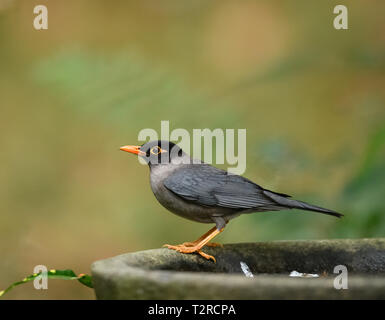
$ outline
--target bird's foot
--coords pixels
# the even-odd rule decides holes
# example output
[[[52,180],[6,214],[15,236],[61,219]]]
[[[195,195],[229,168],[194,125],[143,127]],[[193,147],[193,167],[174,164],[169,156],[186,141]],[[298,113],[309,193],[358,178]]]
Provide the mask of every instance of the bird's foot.
[[[195,246],[199,243],[195,242],[185,242],[182,244],[177,246],[195,247],[193,246]],[[219,243],[210,242],[210,243],[205,244],[205,246],[212,247],[223,247],[223,245]]]
[[[213,247],[223,247],[223,244],[217,243],[211,242],[213,243],[209,242],[211,243],[207,243],[206,246]]]
[[[181,253],[185,253],[188,254],[196,252],[197,253],[203,257],[208,260],[214,260],[212,261],[216,262],[216,260],[214,256],[209,255],[202,251],[201,252],[201,248],[197,246],[193,243],[189,242],[190,243],[186,243],[179,245],[172,245],[166,244],[162,247],[166,247],[169,249],[177,251]],[[184,245],[187,244],[191,246]]]
[[[216,261],[215,257],[204,252],[200,250],[198,250],[197,253],[201,255],[203,257],[208,260],[212,260],[215,264],[216,262]]]
[[[176,245],[178,246],[193,247],[197,245],[197,243],[195,242],[184,242],[184,243],[180,245]]]

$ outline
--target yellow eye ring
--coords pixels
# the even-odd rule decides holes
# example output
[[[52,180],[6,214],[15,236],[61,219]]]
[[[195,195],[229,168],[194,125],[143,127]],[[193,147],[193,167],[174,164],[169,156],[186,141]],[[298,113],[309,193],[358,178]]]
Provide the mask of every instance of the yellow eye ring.
[[[157,154],[161,153],[161,148],[158,146],[154,146],[156,147],[152,147],[150,150],[151,154],[155,155],[159,155]]]

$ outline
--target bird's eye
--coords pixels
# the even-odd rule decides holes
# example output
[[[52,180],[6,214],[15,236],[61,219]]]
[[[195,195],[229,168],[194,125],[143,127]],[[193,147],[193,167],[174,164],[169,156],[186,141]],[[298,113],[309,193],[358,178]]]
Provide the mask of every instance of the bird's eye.
[[[157,155],[161,152],[161,148],[158,146],[156,146],[152,148],[151,147],[150,151],[153,155]]]

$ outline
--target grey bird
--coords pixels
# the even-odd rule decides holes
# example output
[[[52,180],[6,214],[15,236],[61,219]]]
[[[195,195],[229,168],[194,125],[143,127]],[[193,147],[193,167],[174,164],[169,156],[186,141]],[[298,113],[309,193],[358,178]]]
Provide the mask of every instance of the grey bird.
[[[186,242],[180,245],[164,245],[168,248],[183,253],[197,253],[207,259],[215,261],[214,257],[203,252],[202,247],[206,245],[217,245],[209,243],[216,235],[223,231],[228,222],[242,214],[248,213],[297,209],[317,212],[337,217],[343,216],[342,214],[304,202],[292,199],[289,195],[268,190],[241,176],[233,174],[192,158],[177,145],[168,141],[159,140],[148,142],[141,146],[122,146],[121,150],[136,154],[147,162],[150,169],[150,178],[151,188],[158,201],[168,210],[184,218],[203,223],[216,223],[214,227],[194,242]]]

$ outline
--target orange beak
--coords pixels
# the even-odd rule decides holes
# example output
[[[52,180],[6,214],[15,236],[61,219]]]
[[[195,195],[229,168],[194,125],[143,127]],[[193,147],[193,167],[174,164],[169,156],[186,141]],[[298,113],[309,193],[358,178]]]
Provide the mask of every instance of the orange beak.
[[[129,145],[125,146],[120,147],[120,150],[135,154],[140,155],[145,155],[145,152],[144,152],[140,150],[140,146],[136,146]]]

